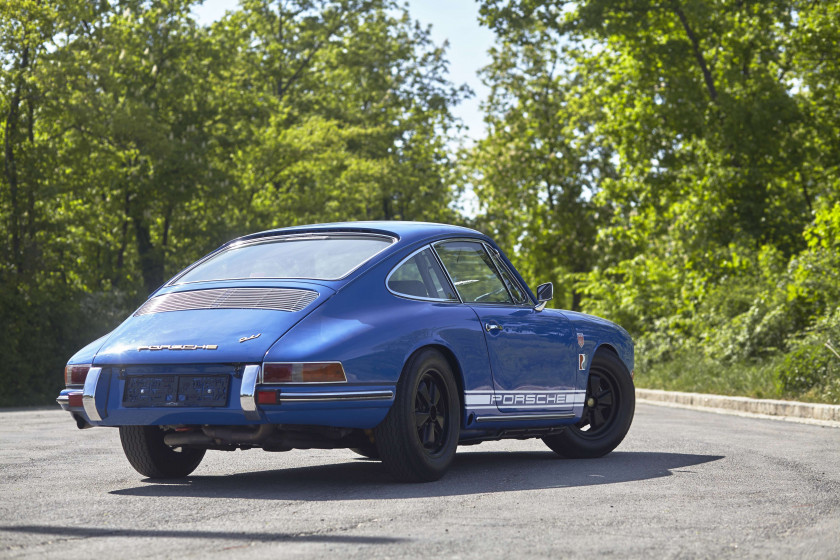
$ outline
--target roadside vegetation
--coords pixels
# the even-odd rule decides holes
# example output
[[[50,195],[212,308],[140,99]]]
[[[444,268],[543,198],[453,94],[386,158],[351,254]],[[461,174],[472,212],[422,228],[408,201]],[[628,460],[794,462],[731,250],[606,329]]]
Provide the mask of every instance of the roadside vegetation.
[[[75,350],[114,327],[172,273],[231,237],[261,229],[324,221],[379,219],[427,220],[472,225],[499,240],[531,284],[554,281],[557,307],[580,309],[612,319],[627,328],[637,341],[636,384],[646,387],[840,403],[840,172],[840,6],[833,2],[692,0],[482,1],[482,22],[498,35],[491,63],[482,73],[492,92],[484,104],[488,133],[468,149],[454,150],[460,131],[451,109],[470,92],[446,73],[446,52],[392,0],[243,0],[238,9],[206,28],[190,15],[194,0],[88,2],[11,0],[0,5],[0,375],[5,388],[0,407],[50,403],[61,385],[64,362]],[[464,192],[475,193],[479,212],[464,216],[457,201]]]
[[[640,386],[840,403],[840,359],[830,347],[840,352],[840,101],[840,9],[837,3],[785,1],[749,2],[698,0],[591,0],[571,3],[534,0],[487,0],[482,8],[484,22],[499,35],[486,78],[493,91],[486,105],[490,133],[470,155],[471,173],[483,210],[478,220],[484,230],[501,237],[521,261],[531,280],[553,278],[566,295],[564,304],[613,319],[631,332],[637,341],[637,382]]]

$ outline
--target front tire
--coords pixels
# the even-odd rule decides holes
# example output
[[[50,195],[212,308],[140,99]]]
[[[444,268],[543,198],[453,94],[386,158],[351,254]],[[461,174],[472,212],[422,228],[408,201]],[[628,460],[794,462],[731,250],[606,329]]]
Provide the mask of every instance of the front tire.
[[[607,351],[597,353],[590,367],[583,413],[580,420],[557,435],[545,437],[543,441],[560,456],[568,458],[591,458],[600,457],[612,451],[621,443],[628,431],[633,419],[635,404],[635,392],[631,376],[623,362],[614,353]]]
[[[405,366],[397,386],[395,402],[385,419],[375,430],[375,441],[382,462],[396,479],[408,482],[425,482],[437,480],[443,476],[453,460],[458,443],[460,427],[460,407],[456,383],[449,362],[438,352],[429,348],[413,355]]]
[[[193,472],[198,466],[204,457],[206,450],[202,449],[178,448],[178,450],[169,446],[164,443],[165,431],[156,426],[121,426],[119,430],[121,442],[126,456],[132,467],[141,474],[150,478],[183,478]]]

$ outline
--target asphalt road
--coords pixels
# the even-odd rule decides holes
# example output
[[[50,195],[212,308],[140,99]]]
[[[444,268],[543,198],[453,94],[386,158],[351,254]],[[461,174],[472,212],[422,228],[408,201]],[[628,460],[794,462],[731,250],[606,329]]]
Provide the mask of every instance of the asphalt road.
[[[153,483],[139,476],[124,459],[116,430],[103,428],[79,431],[66,413],[56,410],[0,412],[0,558],[68,558],[229,557],[238,553],[252,557],[425,558],[592,558],[840,558],[840,429],[641,405],[627,439],[614,453],[596,460],[557,459],[539,440],[495,442],[460,448],[453,469],[440,482],[415,485],[392,482],[379,463],[358,458],[351,451],[210,452],[193,476],[181,482]]]

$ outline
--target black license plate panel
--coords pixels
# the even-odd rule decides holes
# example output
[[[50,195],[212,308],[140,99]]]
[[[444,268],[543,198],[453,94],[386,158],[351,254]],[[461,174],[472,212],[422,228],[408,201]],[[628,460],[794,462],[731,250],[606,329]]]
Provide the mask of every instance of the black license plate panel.
[[[227,401],[230,379],[229,375],[146,375],[142,376],[128,376],[126,380],[122,406],[129,407],[221,407],[227,405]]]

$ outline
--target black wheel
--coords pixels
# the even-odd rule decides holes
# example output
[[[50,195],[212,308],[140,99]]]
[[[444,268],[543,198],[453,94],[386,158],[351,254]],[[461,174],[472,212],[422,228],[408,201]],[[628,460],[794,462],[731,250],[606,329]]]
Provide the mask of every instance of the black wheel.
[[[436,351],[430,349],[418,352],[406,364],[397,387],[395,402],[385,419],[375,430],[376,447],[385,466],[398,480],[412,482],[434,481],[442,477],[453,460],[458,442],[460,426],[460,409],[457,389],[451,369],[446,359]]]
[[[619,445],[628,431],[633,419],[635,404],[634,386],[629,373],[621,360],[613,352],[599,352],[595,357],[590,368],[582,417],[580,421],[566,429],[560,434],[543,438],[544,442],[559,455],[569,458],[591,458],[606,455]]]
[[[163,442],[165,431],[156,426],[121,426],[119,430],[121,442],[126,456],[131,465],[141,474],[150,478],[184,478],[196,469],[205,455],[205,449],[173,448]]]
[[[370,444],[360,447],[349,448],[350,450],[357,454],[367,458],[376,460],[380,459],[379,452],[374,444]]]

